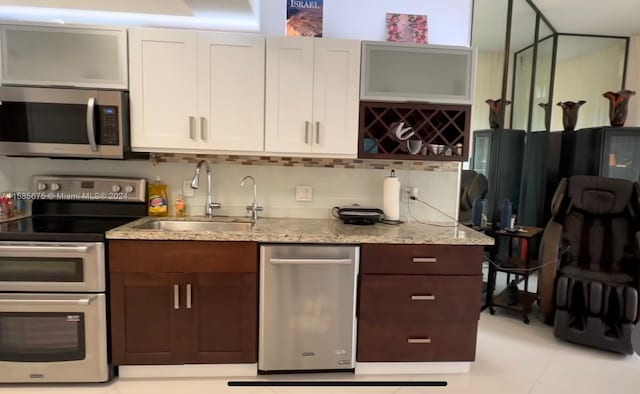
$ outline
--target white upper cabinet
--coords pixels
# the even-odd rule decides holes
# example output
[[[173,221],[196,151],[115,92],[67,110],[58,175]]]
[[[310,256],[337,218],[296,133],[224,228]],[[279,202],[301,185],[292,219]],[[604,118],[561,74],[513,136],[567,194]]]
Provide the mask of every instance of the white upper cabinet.
[[[264,138],[265,40],[264,36],[245,34],[211,33],[198,33],[198,68],[199,108],[202,142],[212,149],[240,151],[264,151]]]
[[[261,152],[264,148],[264,37],[260,35],[188,31],[169,29],[145,29],[133,29],[130,33],[131,122],[132,148],[139,151],[176,152],[208,152],[223,151],[246,152]]]
[[[127,41],[125,29],[95,27],[97,28],[16,25],[5,24],[0,27],[2,51],[1,74],[1,83],[6,85],[13,84],[22,85],[82,87],[116,89],[128,89],[127,66]]]
[[[322,156],[356,157],[357,152],[360,52],[360,42],[349,40],[320,39],[297,37],[269,37],[267,41],[265,140],[265,150],[270,153],[281,154],[308,154]]]
[[[144,151],[164,148],[168,150],[177,149],[193,149],[198,147],[197,126],[197,72],[196,57],[197,51],[196,34],[187,31],[155,29],[135,29],[130,31],[130,96],[131,144],[133,149]]]
[[[389,42],[363,42],[361,85],[361,100],[399,101],[412,101],[459,104],[472,104],[473,94],[475,67],[475,52],[472,48]]]

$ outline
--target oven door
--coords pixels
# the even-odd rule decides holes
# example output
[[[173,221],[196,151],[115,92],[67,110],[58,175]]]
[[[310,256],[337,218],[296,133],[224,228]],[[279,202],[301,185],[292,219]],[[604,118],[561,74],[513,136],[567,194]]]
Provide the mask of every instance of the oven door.
[[[89,158],[123,158],[123,135],[129,135],[123,131],[129,126],[124,120],[128,111],[126,107],[126,94],[118,91],[16,87],[0,87],[0,154],[20,156],[51,156]]]
[[[0,372],[0,383],[25,382],[103,382],[109,380],[109,369],[107,355],[106,300],[104,294],[20,294],[2,293],[0,297]]]
[[[105,259],[104,244],[99,242],[93,243],[17,242],[0,242],[0,290],[5,291],[15,291],[26,292],[30,291],[47,292],[105,292]]]

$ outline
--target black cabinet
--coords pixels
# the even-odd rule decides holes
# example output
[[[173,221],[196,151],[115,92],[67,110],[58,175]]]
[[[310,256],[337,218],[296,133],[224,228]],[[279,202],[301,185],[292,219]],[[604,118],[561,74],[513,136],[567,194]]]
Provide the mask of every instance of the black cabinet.
[[[527,134],[525,148],[520,196],[518,224],[528,226],[540,227],[544,228],[550,217],[551,200],[561,176],[561,157],[563,132],[532,132]]]
[[[487,216],[490,221],[493,217],[493,207],[496,202],[499,207],[506,198],[511,201],[514,213],[518,212],[525,138],[525,131],[512,129],[492,130],[476,130],[473,134],[473,146],[472,169],[483,174],[487,177],[489,187],[487,195]]]
[[[563,132],[561,168],[563,177],[568,177],[572,175],[592,175],[626,179],[634,181],[640,179],[640,128],[632,127],[600,127],[583,129],[572,132]]]

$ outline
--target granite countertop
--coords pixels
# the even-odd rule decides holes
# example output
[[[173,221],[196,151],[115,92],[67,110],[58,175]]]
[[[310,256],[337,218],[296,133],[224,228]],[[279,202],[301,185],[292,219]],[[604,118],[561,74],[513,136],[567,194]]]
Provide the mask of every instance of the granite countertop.
[[[153,229],[140,229],[136,227],[154,220],[207,221],[213,220],[200,216],[180,218],[157,218],[145,217],[106,232],[107,239],[164,240],[244,241],[284,243],[329,243],[348,244],[371,243],[412,244],[493,245],[494,239],[465,226],[453,223],[405,223],[397,225],[378,224],[365,226],[347,225],[336,219],[265,218],[260,218],[250,230],[236,231],[172,231]],[[214,217],[214,221],[250,221],[249,218]]]
[[[20,219],[25,218],[30,216],[26,214],[22,214],[24,215],[18,215],[6,218],[2,218],[0,219],[0,223],[3,223]]]

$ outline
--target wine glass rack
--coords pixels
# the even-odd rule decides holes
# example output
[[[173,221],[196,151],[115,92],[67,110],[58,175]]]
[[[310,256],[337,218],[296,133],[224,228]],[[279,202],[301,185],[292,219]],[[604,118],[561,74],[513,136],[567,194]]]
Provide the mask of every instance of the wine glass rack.
[[[469,155],[468,149],[471,109],[471,105],[460,105],[406,102],[408,103],[361,101],[359,119],[359,158],[375,159],[446,161],[466,161]],[[403,128],[411,127],[411,131],[405,132],[405,138],[410,135],[405,141],[397,136],[395,130],[401,121]]]

